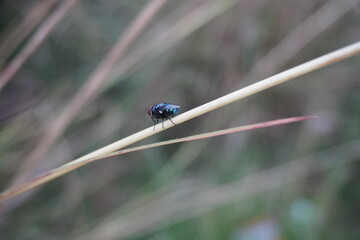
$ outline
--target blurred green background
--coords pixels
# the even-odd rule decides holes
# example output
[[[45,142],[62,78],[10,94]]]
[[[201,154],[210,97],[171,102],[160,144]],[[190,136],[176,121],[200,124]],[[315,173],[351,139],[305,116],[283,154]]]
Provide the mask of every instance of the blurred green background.
[[[304,115],[317,115],[317,119],[303,122],[136,152],[93,163],[10,200],[2,207],[0,215],[0,239],[229,239],[233,240],[322,239],[360,239],[360,163],[360,130],[360,58],[356,56],[232,104],[148,138],[143,144],[274,119]],[[27,173],[27,179],[152,125],[146,111],[151,105],[161,102],[171,102],[182,106],[183,112],[279,72],[360,40],[360,1],[341,0],[331,1],[309,0],[300,1],[256,0],[197,0],[167,1],[136,40],[129,46],[98,91],[65,126],[52,146],[45,146],[44,154],[26,167],[25,162],[41,144],[41,139],[53,131],[53,126],[114,44],[148,2],[127,0],[82,0],[74,3],[44,39],[0,92],[0,186],[3,191],[24,168]],[[21,1],[5,0],[0,2],[0,75],[22,51],[41,27],[68,1]]]

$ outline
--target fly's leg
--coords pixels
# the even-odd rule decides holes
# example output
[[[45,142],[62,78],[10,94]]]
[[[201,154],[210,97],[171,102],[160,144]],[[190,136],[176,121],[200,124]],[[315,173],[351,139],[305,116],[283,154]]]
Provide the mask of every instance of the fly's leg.
[[[156,121],[154,118],[150,118],[154,121],[155,124],[153,128],[153,130],[155,130],[156,124],[160,123],[159,122],[159,119],[156,118]],[[178,125],[174,123],[171,119],[172,118],[168,118],[165,120],[169,119],[174,125]],[[162,125],[163,130],[164,128],[164,127],[163,123],[164,119],[161,119]]]
[[[178,125],[174,123],[171,119],[172,118],[168,118],[174,125]]]
[[[153,128],[153,132],[155,129],[155,127],[158,122],[158,120],[157,118],[155,122],[155,119],[151,117],[152,120],[155,124]]]
[[[152,117],[151,116],[152,121],[156,124],[158,123],[158,121],[154,121],[156,120]]]

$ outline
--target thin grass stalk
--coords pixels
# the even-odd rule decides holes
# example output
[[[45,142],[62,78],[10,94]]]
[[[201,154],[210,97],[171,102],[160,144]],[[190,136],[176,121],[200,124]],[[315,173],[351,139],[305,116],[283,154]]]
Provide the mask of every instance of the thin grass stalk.
[[[93,160],[97,160],[128,153],[148,149],[156,147],[170,145],[170,144],[186,142],[203,139],[213,137],[239,132],[251,130],[268,127],[272,126],[281,125],[294,122],[307,120],[315,118],[315,116],[304,116],[302,117],[295,117],[276,120],[265,122],[248,125],[221,130],[207,133],[194,135],[187,137],[179,138],[171,140],[149,144],[131,148],[129,148],[113,152],[114,153],[107,154]]]
[[[74,170],[80,167],[88,164],[94,161],[110,157],[123,154],[147,149],[162,146],[178,143],[197,140],[218,136],[242,131],[246,131],[251,130],[273,126],[286,124],[310,119],[315,118],[312,116],[305,116],[303,117],[298,117],[288,118],[253,124],[249,125],[222,130],[180,138],[175,139],[156,143],[139,146],[131,148],[125,149],[104,155],[97,158],[89,159],[78,164],[74,164],[74,162],[70,162],[61,166],[57,168],[44,173],[6,192],[0,194],[0,201],[13,197],[19,194],[49,181]]]
[[[228,104],[232,103],[246,97],[293,79],[331,64],[345,59],[360,53],[360,42],[358,42],[317,58],[280,73],[248,86],[207,103],[184,113],[171,120],[177,124],[179,124]],[[163,122],[164,129],[161,128],[161,124],[158,124],[154,131],[152,126],[104,147],[79,158],[72,161],[68,165],[74,169],[84,165],[91,161],[104,155],[109,154],[132,144],[140,141],[148,137],[156,134],[175,125],[170,121],[168,120]],[[9,191],[6,191],[0,195],[0,199],[5,199],[4,194]],[[40,183],[35,186],[38,186]]]
[[[360,53],[360,41],[353,44],[330,53],[280,73],[248,86],[219,98],[202,105],[173,118],[172,121],[179,124],[214,110],[223,106],[234,102],[246,97],[275,86],[311,72],[334,63],[345,59]],[[75,160],[74,163],[85,161],[89,159],[95,158],[118,150],[149,137],[174,126],[172,122],[168,120],[163,122],[164,128],[163,130],[160,123],[156,126],[155,130],[151,127],[131,135]]]

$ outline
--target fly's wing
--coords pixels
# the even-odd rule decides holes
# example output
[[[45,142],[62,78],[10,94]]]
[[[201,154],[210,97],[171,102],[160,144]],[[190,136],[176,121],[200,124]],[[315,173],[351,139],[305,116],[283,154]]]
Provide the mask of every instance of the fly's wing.
[[[159,112],[160,112],[167,118],[172,117],[178,114],[178,110],[180,107],[180,106],[172,104],[166,103],[164,103],[164,104],[161,109],[161,111],[159,108]]]
[[[159,109],[166,110],[179,109],[180,107],[180,106],[172,104],[166,103],[162,103],[161,105],[163,106],[159,106]]]

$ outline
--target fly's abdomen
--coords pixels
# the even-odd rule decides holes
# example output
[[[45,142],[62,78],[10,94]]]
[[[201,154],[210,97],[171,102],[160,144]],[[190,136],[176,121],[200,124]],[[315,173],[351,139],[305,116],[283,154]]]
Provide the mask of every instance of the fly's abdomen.
[[[172,109],[166,109],[165,112],[170,115],[176,115],[178,112],[178,108],[174,108]]]

